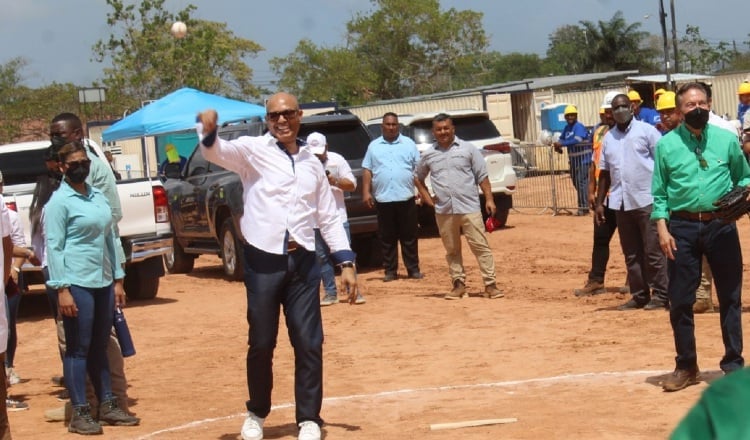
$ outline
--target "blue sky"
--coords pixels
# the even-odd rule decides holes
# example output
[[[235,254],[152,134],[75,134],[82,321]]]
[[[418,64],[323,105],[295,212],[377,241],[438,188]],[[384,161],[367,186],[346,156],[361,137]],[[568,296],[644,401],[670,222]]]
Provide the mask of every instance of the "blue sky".
[[[69,82],[84,86],[102,77],[102,65],[91,60],[91,47],[97,40],[108,38],[110,31],[106,24],[106,15],[110,10],[103,0],[0,0],[3,13],[0,18],[0,64],[16,56],[24,56],[30,63],[24,71],[26,85],[35,87],[56,82]],[[267,62],[272,57],[285,55],[294,50],[300,38],[309,38],[318,45],[329,47],[341,45],[345,34],[345,25],[356,13],[370,11],[373,5],[367,0],[285,0],[277,1],[238,0],[166,0],[167,10],[177,11],[190,4],[197,6],[193,17],[226,23],[235,34],[255,41],[267,49],[250,62],[257,83],[266,86],[274,79]],[[484,13],[484,26],[491,39],[491,49],[502,53],[519,52],[545,54],[549,35],[558,27],[584,20],[608,20],[618,10],[622,10],[628,23],[641,21],[643,30],[660,35],[658,15],[659,0],[577,0],[565,2],[558,0],[440,0],[441,8],[469,9]],[[675,0],[678,35],[682,35],[687,24],[699,26],[703,36],[713,43],[734,40],[741,49],[747,50],[742,44],[750,31],[743,13],[748,5],[738,0],[723,0],[720,8],[709,7],[707,2],[696,0]],[[668,13],[670,0],[663,0]],[[136,0],[124,0],[129,4]]]

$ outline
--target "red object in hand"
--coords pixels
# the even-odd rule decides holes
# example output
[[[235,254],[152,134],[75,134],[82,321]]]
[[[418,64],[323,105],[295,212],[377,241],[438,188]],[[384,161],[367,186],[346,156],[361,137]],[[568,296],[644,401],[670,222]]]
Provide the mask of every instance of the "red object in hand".
[[[500,221],[496,218],[492,216],[488,217],[485,223],[485,227],[486,231],[490,233],[497,229],[499,229],[502,225]]]

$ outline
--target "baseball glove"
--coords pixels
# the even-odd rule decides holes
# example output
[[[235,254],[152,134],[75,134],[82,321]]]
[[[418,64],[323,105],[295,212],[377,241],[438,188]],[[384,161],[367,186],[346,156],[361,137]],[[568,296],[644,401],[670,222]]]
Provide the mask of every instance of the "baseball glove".
[[[735,222],[750,211],[750,203],[747,199],[750,192],[750,188],[742,186],[737,186],[713,203],[713,205],[717,207],[715,213],[718,218],[727,223]]]

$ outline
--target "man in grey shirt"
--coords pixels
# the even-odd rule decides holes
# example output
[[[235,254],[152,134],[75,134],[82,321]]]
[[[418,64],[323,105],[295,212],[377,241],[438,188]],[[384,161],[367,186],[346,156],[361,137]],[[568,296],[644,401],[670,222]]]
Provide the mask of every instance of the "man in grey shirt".
[[[494,258],[485,234],[477,186],[481,188],[486,200],[486,209],[489,215],[494,216],[496,209],[492,195],[485,162],[479,150],[472,144],[456,137],[454,124],[449,115],[440,113],[433,120],[432,130],[436,141],[430,149],[424,151],[417,166],[417,187],[424,203],[435,208],[436,221],[445,249],[453,288],[444,299],[459,299],[468,296],[465,287],[465,274],[463,266],[461,246],[461,231],[465,235],[468,245],[477,259],[483,279],[485,298],[499,298],[505,295],[496,286]],[[426,187],[425,178],[430,175],[433,197]]]

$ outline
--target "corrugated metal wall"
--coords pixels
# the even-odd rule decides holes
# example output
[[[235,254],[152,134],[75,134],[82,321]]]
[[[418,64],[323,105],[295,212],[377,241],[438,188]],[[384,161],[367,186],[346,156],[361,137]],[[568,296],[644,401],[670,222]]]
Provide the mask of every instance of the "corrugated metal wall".
[[[393,112],[400,115],[450,110],[470,109],[479,110],[484,110],[484,102],[480,93],[440,99],[402,102],[397,102],[385,104],[378,104],[354,107],[347,108],[364,122],[370,119],[377,118],[381,118],[387,112]]]
[[[748,76],[749,72],[740,72],[731,74],[716,76],[712,82],[713,105],[712,107],[715,113],[722,115],[728,114],[730,119],[737,119],[737,109],[738,103],[737,90],[739,86]]]
[[[617,89],[609,89],[562,93],[556,93],[554,99],[555,103],[565,103],[575,105],[578,109],[578,121],[587,126],[592,126],[598,124],[600,120],[599,115],[599,109],[605,95],[611,91],[616,91],[626,93],[627,89],[624,87]]]

